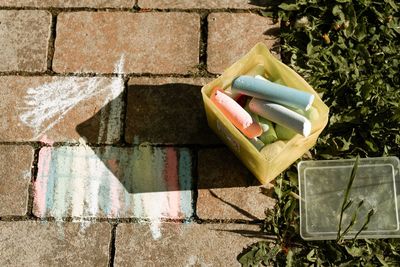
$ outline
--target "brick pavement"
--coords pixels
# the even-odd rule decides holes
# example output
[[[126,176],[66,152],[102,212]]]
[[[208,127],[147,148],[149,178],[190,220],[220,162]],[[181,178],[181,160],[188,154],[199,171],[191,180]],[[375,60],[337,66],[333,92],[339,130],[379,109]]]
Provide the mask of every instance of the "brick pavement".
[[[207,126],[200,91],[202,86],[247,52],[256,42],[262,41],[279,53],[279,26],[270,19],[258,15],[257,1],[206,1],[132,0],[62,1],[0,0],[0,150],[0,266],[233,266],[238,265],[236,257],[248,245],[260,239],[257,223],[263,218],[264,209],[272,207],[275,200],[261,192],[261,187],[253,176],[218,139]]]

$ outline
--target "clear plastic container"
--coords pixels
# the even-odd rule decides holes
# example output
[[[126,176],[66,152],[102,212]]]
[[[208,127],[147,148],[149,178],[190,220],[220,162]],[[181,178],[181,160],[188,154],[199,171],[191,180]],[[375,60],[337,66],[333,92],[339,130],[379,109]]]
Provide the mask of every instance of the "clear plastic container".
[[[352,205],[343,214],[341,232],[349,225],[361,199],[363,203],[358,210],[355,223],[344,238],[354,238],[356,234],[362,227],[370,210],[374,210],[366,229],[361,232],[357,238],[400,238],[400,222],[399,218],[400,196],[399,159],[395,157],[382,157],[360,159],[358,168],[349,196],[353,201]],[[328,240],[337,238],[342,203],[354,163],[356,159],[344,160],[303,161],[298,164],[300,199],[300,234],[304,240]]]

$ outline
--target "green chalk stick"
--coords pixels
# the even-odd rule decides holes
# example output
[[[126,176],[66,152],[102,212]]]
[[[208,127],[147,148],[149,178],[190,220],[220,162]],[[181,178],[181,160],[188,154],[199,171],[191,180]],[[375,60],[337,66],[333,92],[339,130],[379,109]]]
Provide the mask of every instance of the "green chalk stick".
[[[279,79],[272,81],[275,83],[282,84],[280,85],[285,85],[281,79],[279,77]]]
[[[312,123],[319,119],[319,113],[317,109],[313,107],[310,108],[310,109],[304,112],[304,116],[308,118],[311,122]]]
[[[278,123],[275,127],[275,131],[278,139],[281,140],[289,140],[293,138],[296,134],[296,132],[292,130],[281,125],[278,125]]]
[[[265,69],[263,65],[259,64],[258,64],[247,73],[246,74],[246,75],[255,76],[259,75],[261,76],[265,76]]]
[[[259,138],[255,137],[256,138],[248,138],[248,139],[253,145],[253,147],[254,145],[256,149],[260,151],[265,145]]]
[[[273,125],[270,121],[262,117],[259,117],[259,123],[263,129],[265,125],[266,126],[268,127],[268,130],[263,132],[263,134],[258,138],[265,144],[269,144],[274,142],[278,139]]]
[[[284,141],[276,141],[276,142],[266,145],[265,147],[261,149],[260,153],[266,158],[274,157],[274,156],[278,155],[282,151],[286,144]]]

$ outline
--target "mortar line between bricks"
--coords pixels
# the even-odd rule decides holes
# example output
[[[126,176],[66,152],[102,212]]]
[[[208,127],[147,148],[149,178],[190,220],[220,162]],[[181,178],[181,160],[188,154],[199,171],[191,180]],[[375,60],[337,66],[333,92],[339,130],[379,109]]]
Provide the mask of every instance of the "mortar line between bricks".
[[[118,225],[118,223],[113,223],[115,224],[111,224],[112,228],[111,231],[111,235],[109,247],[109,267],[113,267],[114,266],[114,262],[116,249],[115,245],[116,237],[116,229]]]
[[[35,149],[39,148],[46,145],[44,145],[39,141],[16,141],[8,142],[0,141],[0,145],[10,146],[15,145],[29,145],[33,147]]]
[[[151,13],[149,12],[158,13],[192,13],[211,12],[216,13],[220,12],[239,13],[258,13],[262,10],[270,10],[265,7],[243,8],[142,8],[133,6],[133,7],[81,7],[43,7],[21,6],[0,6],[0,10],[13,10],[17,11],[22,10],[44,11],[55,12],[67,12],[71,13],[76,12],[115,12],[138,13]]]
[[[123,107],[122,108],[121,120],[121,124],[120,131],[121,129],[120,137],[120,141],[119,139],[120,144],[126,145],[125,137],[126,127],[127,112],[128,102],[128,86],[129,78],[125,77],[127,78],[124,78],[124,88],[122,98]]]
[[[34,216],[30,217],[26,216],[27,215],[22,216],[14,215],[8,215],[4,216],[0,216],[0,221],[10,222],[15,221],[29,221],[52,222],[70,222],[77,223],[92,222],[90,223],[106,222],[111,224],[128,223],[151,223],[153,219],[147,218],[138,218],[134,217],[130,218],[119,218],[97,217],[66,217],[56,218],[51,216],[39,217]],[[170,218],[160,218],[160,223],[186,223],[191,222],[196,223],[195,219],[189,218],[178,219]]]
[[[52,72],[53,72],[52,68],[54,55],[55,51],[55,43],[56,35],[57,19],[58,13],[52,13],[51,21],[50,34],[48,43],[47,62],[47,71]]]
[[[39,153],[41,148],[42,147],[37,147],[39,148],[35,148],[34,153],[34,157],[31,168],[31,177],[29,186],[28,191],[28,202],[27,217],[29,218],[33,218],[35,217],[33,213],[34,193],[34,184],[37,178],[38,170]]]
[[[209,12],[205,12],[201,14],[200,22],[200,26],[199,55],[199,65],[198,70],[199,68],[199,73],[201,73],[205,75],[210,75],[210,74],[207,69],[207,50],[208,42],[207,44],[208,38],[208,18]]]
[[[198,176],[199,178],[198,171],[198,156],[199,150],[197,147],[193,149],[192,162],[192,170],[193,186],[192,190],[193,194],[193,201],[192,205],[193,211],[193,216],[194,220],[198,220],[197,211],[198,191],[198,183],[199,181]]]
[[[253,220],[235,219],[205,219],[197,218],[193,221],[196,222],[198,224],[238,224],[257,225],[261,225],[263,222],[263,220]]]
[[[112,224],[119,224],[123,223],[130,224],[149,224],[153,221],[148,218],[117,218],[95,217],[64,217],[56,219],[53,217],[38,217],[34,216],[30,217],[26,216],[17,216],[12,215],[8,216],[1,216],[0,221],[4,222],[27,221],[33,221],[51,223],[57,222],[58,223],[86,223],[84,222],[97,223],[106,222]],[[206,224],[235,224],[256,225],[260,225],[265,221],[261,220],[252,220],[254,221],[239,219],[209,219],[191,218],[179,219],[165,218],[161,218],[160,221],[162,223],[174,223],[181,224],[185,223]]]
[[[131,144],[125,143],[103,144],[97,144],[87,143],[84,145],[91,147],[111,147],[130,148],[147,146],[154,147],[166,147],[164,148],[171,147],[181,148],[198,149],[207,149],[222,148],[227,146],[220,144],[212,144],[208,145],[194,144],[163,144],[151,143]],[[24,141],[22,142],[0,142],[0,145],[6,145],[10,146],[15,145],[30,145],[35,148],[42,147],[61,147],[65,146],[72,147],[82,146],[82,143],[76,142],[56,142],[52,145],[47,144],[39,141]]]
[[[0,72],[0,76],[13,76],[34,77],[83,77],[94,78],[98,77],[113,78],[119,77],[117,73],[56,73],[48,70],[44,72],[34,72],[16,71]],[[218,74],[206,73],[199,73],[196,72],[192,73],[180,74],[174,73],[164,74],[142,73],[130,73],[124,74],[124,77],[128,79],[131,78],[139,78],[143,77],[150,78],[214,78],[218,77]]]

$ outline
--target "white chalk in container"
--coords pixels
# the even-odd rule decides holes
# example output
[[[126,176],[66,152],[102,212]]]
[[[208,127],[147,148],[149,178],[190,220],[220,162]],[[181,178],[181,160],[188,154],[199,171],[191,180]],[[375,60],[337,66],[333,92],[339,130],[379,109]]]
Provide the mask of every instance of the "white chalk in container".
[[[310,134],[311,130],[311,124],[309,120],[303,116],[281,105],[267,101],[255,98],[250,101],[249,107],[251,111],[257,114],[262,117],[293,130],[297,133],[301,134],[306,137]]]

